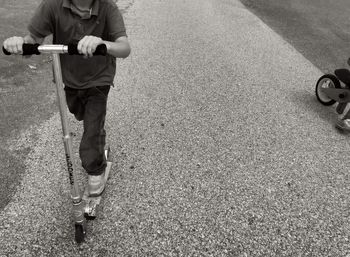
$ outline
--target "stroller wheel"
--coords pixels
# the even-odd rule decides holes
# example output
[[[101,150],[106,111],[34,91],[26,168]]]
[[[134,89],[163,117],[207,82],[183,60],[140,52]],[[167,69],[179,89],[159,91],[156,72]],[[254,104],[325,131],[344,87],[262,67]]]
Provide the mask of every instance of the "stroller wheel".
[[[324,88],[341,88],[340,82],[339,81],[337,77],[331,74],[326,74],[319,78],[319,79],[316,84],[315,92],[316,94],[317,100],[322,104],[326,106],[328,106],[333,105],[336,101],[328,97],[322,90]]]

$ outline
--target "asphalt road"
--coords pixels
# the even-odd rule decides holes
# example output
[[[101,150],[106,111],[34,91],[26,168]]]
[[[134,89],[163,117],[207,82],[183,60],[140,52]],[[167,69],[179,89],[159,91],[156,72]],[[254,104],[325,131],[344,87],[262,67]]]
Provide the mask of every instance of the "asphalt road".
[[[346,62],[350,55],[350,21],[349,17],[350,9],[350,2],[346,0],[339,0],[335,1],[329,0],[279,0],[281,1],[269,0],[260,1],[252,0],[240,0],[242,2],[272,28],[283,37],[316,66],[325,72],[333,72],[335,68],[348,67]]]
[[[333,108],[326,108],[317,103],[313,91],[315,82],[322,72],[294,48],[236,0],[193,0],[171,1],[150,0],[135,2],[125,16],[133,51],[128,59],[118,61],[118,73],[116,85],[110,96],[107,128],[115,162],[103,204],[103,210],[97,220],[88,223],[87,242],[79,246],[74,243],[70,212],[69,190],[64,161],[59,116],[55,115],[39,127],[40,136],[25,161],[26,172],[11,202],[0,213],[0,256],[253,256],[345,256],[350,253],[349,232],[349,144],[348,137],[337,133],[333,127],[335,117]],[[75,148],[79,141],[81,124],[72,120],[72,129],[77,133]]]

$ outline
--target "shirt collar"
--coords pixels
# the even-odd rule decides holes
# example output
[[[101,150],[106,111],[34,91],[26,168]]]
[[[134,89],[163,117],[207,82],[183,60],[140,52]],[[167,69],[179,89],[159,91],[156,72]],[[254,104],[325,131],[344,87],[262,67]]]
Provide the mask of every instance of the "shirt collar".
[[[91,15],[98,16],[99,8],[99,0],[94,0],[92,6],[92,8]],[[71,4],[72,6],[71,0],[63,0],[63,7],[66,8],[73,10],[72,9]]]

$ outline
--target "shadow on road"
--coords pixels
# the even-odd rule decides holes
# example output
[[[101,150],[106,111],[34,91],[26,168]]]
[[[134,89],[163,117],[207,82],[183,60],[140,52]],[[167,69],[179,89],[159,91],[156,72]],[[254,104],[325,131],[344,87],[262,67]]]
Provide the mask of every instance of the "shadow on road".
[[[348,18],[350,11],[350,2],[345,0],[334,1],[328,0],[311,0],[307,1],[289,0],[280,1],[270,0],[261,1],[247,0],[241,0],[242,3],[265,22],[269,26],[283,37],[310,61],[324,72],[333,72],[335,68],[347,67],[346,61],[350,54],[350,23]]]

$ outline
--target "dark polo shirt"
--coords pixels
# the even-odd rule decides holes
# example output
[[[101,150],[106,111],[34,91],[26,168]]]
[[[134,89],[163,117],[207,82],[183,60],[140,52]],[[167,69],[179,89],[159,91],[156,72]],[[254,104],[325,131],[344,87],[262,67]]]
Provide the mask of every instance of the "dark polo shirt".
[[[54,44],[61,44],[78,43],[80,39],[87,35],[91,35],[96,36],[108,41],[114,41],[119,37],[126,36],[126,33],[123,18],[114,1],[110,0],[95,0],[90,10],[85,12],[80,10],[73,5],[70,0],[43,0],[35,12],[28,27],[29,32],[35,36],[42,38],[52,34]],[[62,69],[63,81],[66,86],[79,89],[97,86],[113,85],[116,68],[116,58],[110,55],[104,56],[96,56],[86,59],[79,55],[64,55],[60,55]]]

